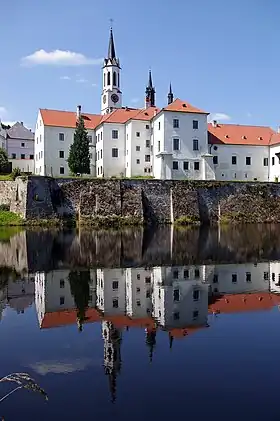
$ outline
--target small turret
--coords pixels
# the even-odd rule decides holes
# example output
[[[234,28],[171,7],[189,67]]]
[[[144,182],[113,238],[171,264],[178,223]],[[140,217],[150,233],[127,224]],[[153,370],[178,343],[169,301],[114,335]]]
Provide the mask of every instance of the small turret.
[[[146,95],[145,104],[145,108],[147,108],[155,106],[155,94],[156,92],[152,82],[152,74],[150,69],[149,71],[149,75],[148,84],[146,88]]]
[[[174,95],[173,95],[171,83],[170,84],[168,96],[168,105],[172,103],[174,100]]]

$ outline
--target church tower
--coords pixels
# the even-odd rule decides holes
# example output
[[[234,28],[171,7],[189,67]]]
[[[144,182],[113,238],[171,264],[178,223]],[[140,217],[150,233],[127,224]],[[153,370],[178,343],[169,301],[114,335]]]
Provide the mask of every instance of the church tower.
[[[110,32],[109,45],[107,58],[104,59],[103,70],[103,78],[102,83],[103,87],[101,101],[101,112],[103,115],[108,113],[118,108],[122,108],[122,93],[120,89],[120,73],[121,69],[119,60],[116,56],[113,33],[112,29],[111,27]]]
[[[112,402],[115,402],[116,398],[117,386],[117,376],[120,372],[121,368],[121,344],[122,340],[121,333],[118,329],[116,329],[112,323],[107,321],[102,321],[102,334],[104,341],[104,369],[105,373],[108,377],[109,381],[109,385],[111,397]]]
[[[168,96],[168,105],[172,103],[174,101],[174,97],[172,89],[171,82],[170,84]]]
[[[151,69],[149,72],[149,78],[145,93],[146,93],[145,106],[145,108],[147,108],[155,106],[155,88],[153,87]]]

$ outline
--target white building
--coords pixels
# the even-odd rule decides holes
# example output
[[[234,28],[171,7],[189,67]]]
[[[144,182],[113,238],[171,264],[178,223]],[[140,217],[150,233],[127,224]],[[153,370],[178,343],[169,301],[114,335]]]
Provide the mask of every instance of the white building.
[[[23,172],[34,173],[34,133],[23,125],[23,122],[16,122],[11,128],[6,131],[6,147],[9,159],[12,164],[12,168],[19,168]]]
[[[103,63],[102,74],[101,107],[100,114],[86,114],[78,105],[77,112],[41,109],[38,114],[35,135],[35,174],[59,176],[69,175],[67,160],[70,146],[73,141],[77,118],[82,114],[90,140],[91,175],[99,177],[130,176],[151,176],[158,179],[203,179],[258,181],[277,181],[280,176],[280,135],[268,127],[248,126],[213,123],[207,124],[208,113],[197,108],[186,102],[179,99],[174,100],[171,84],[167,98],[167,105],[160,109],[156,106],[155,90],[150,71],[146,94],[144,109],[135,109],[122,106],[121,75],[120,61],[117,57],[111,29],[109,43],[108,54]]]

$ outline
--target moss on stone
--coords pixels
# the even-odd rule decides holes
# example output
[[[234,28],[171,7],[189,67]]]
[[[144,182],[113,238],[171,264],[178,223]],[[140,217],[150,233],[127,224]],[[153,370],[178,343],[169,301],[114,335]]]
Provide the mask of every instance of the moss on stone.
[[[194,216],[184,216],[177,218],[174,222],[174,224],[179,226],[180,224],[181,226],[188,225],[200,225],[201,223],[200,219],[198,217]]]

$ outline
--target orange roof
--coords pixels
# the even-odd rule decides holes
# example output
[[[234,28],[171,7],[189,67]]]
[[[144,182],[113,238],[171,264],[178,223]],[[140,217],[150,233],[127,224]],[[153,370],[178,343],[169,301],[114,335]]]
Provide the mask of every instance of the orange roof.
[[[76,113],[74,112],[54,110],[44,109],[39,109],[43,120],[44,125],[49,126],[61,127],[76,128]],[[101,115],[91,114],[85,114],[81,113],[84,118],[85,126],[88,129],[95,129],[101,121],[102,117]]]
[[[70,310],[64,310],[53,312],[49,312],[45,313],[44,317],[41,324],[41,328],[43,329],[63,326],[76,324],[77,320],[77,309],[72,309]],[[93,308],[89,308],[86,312],[86,319],[85,323],[92,323],[101,320],[101,316],[97,310]]]
[[[177,98],[177,99],[167,106],[162,109],[165,111],[181,112],[188,113],[210,114],[197,108],[188,103]]]
[[[280,133],[274,133],[272,136],[270,143],[270,145],[276,145],[280,143]]]
[[[214,303],[209,305],[208,309],[210,313],[216,312],[221,313],[233,313],[238,312],[253,311],[268,310],[275,306],[280,304],[280,296],[266,292],[259,292],[261,293],[241,294],[225,294]]]
[[[218,124],[214,127],[211,122],[208,126],[208,143],[213,144],[247,145],[262,146],[267,146],[271,143],[272,137],[276,134],[270,127],[256,126],[239,125],[227,124]],[[279,137],[278,140],[279,143]]]

